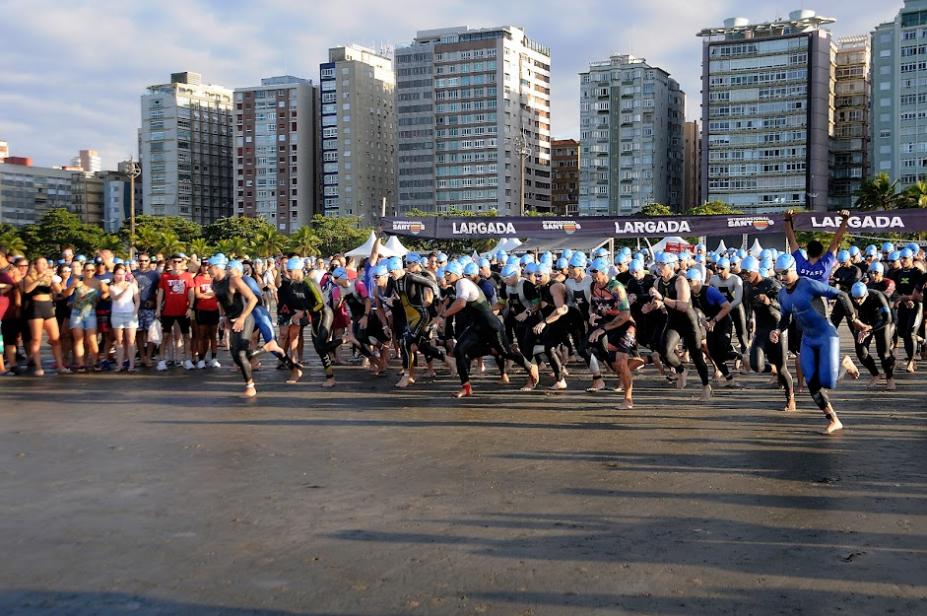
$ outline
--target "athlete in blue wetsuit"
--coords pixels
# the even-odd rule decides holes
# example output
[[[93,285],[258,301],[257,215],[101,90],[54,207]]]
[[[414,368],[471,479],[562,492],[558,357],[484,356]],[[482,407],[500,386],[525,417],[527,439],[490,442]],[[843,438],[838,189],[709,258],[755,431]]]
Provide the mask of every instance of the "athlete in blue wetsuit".
[[[840,343],[837,331],[827,316],[824,300],[833,299],[839,301],[854,328],[861,329],[866,326],[857,319],[855,307],[846,293],[820,282],[798,276],[796,260],[791,254],[780,255],[775,264],[775,272],[783,287],[779,293],[781,316],[777,329],[770,331],[770,340],[777,345],[782,332],[786,331],[793,317],[804,333],[800,353],[802,371],[811,396],[828,419],[828,424],[823,433],[830,434],[843,428],[824,390],[835,388],[840,368]]]

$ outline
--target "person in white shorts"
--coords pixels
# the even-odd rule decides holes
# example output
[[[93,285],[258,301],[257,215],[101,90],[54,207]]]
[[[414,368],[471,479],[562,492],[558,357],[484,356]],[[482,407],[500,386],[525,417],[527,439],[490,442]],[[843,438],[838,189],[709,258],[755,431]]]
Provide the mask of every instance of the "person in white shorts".
[[[114,278],[110,288],[110,295],[112,302],[111,322],[114,333],[117,352],[117,363],[120,372],[135,373],[135,353],[136,333],[139,326],[138,316],[140,305],[140,295],[139,288],[136,282],[127,280],[127,270],[123,264],[117,264],[114,268],[113,274]]]

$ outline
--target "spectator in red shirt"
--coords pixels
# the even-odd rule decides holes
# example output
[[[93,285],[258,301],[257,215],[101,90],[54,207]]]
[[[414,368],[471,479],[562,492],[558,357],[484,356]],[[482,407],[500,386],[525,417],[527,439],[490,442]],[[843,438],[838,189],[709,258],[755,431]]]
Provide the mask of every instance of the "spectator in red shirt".
[[[176,363],[176,350],[174,342],[174,325],[179,329],[183,345],[183,368],[190,370],[194,368],[191,358],[190,330],[194,301],[194,280],[192,275],[184,269],[182,255],[173,255],[170,260],[169,269],[160,277],[156,305],[156,316],[161,322],[163,333],[161,358],[156,369],[160,371],[167,371],[167,359],[170,355],[172,363]]]
[[[212,288],[212,278],[209,274],[208,264],[205,260],[200,263],[198,275],[194,278],[195,311],[194,330],[194,354],[198,360],[195,366],[200,369],[207,367],[206,356],[207,351],[210,351],[211,359],[208,366],[212,368],[218,368],[222,365],[216,360],[217,348],[217,332],[220,316],[218,302]]]

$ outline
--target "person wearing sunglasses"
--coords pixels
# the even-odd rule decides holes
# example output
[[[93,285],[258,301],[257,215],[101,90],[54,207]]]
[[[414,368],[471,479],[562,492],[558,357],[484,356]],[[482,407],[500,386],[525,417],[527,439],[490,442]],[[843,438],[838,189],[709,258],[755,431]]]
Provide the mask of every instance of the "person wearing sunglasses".
[[[774,344],[778,342],[783,332],[787,331],[791,321],[796,321],[803,334],[799,358],[807,387],[812,398],[829,421],[822,433],[829,436],[843,428],[825,390],[834,389],[837,383],[840,369],[840,340],[836,329],[828,318],[823,300],[835,300],[840,302],[853,327],[860,332],[867,326],[858,319],[856,308],[846,293],[811,278],[799,276],[796,261],[792,255],[784,254],[777,258],[775,265],[776,278],[783,286],[779,293],[779,302],[782,314],[777,328],[770,332],[769,337]]]
[[[43,330],[46,335],[54,357],[56,370],[60,374],[70,373],[63,362],[58,325],[55,313],[53,294],[61,291],[61,280],[53,271],[44,257],[37,257],[20,284],[23,297],[28,300],[26,314],[30,334],[29,355],[34,368],[34,376],[44,376],[44,371],[41,359],[41,345]]]
[[[133,278],[138,286],[140,306],[138,312],[138,329],[136,338],[141,364],[144,368],[150,368],[155,345],[148,342],[148,331],[155,319],[155,306],[157,298],[157,292],[159,285],[160,275],[155,267],[151,257],[148,253],[143,252],[138,255],[138,268],[132,271]]]
[[[851,298],[857,307],[859,320],[866,325],[860,330],[854,340],[856,354],[861,363],[870,373],[871,379],[867,387],[873,389],[879,386],[881,375],[870,352],[871,342],[875,340],[877,353],[884,372],[885,390],[894,391],[896,387],[894,376],[895,357],[892,343],[894,324],[894,315],[889,298],[878,290],[871,289],[862,282],[855,282],[850,289]]]
[[[163,341],[161,347],[160,360],[157,365],[157,371],[166,371],[168,367],[167,358],[175,359],[174,329],[175,324],[180,331],[184,361],[182,365],[187,370],[195,369],[191,359],[191,343],[190,334],[194,288],[193,276],[185,270],[183,255],[176,254],[171,257],[170,263],[171,269],[160,276],[156,304],[156,316],[160,319],[163,330]]]
[[[92,262],[88,262],[83,265],[82,277],[69,288],[61,291],[62,295],[72,298],[71,303],[71,314],[69,323],[74,341],[74,361],[78,372],[83,373],[89,370],[96,372],[100,371],[98,364],[97,316],[96,307],[100,299],[109,297],[109,286],[106,281],[95,277],[96,268]]]

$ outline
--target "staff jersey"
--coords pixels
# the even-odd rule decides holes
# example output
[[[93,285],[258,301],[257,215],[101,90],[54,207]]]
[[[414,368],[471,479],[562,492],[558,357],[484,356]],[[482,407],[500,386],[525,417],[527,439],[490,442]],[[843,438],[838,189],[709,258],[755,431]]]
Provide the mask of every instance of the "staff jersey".
[[[791,254],[796,261],[797,271],[800,277],[808,278],[814,280],[823,284],[827,284],[830,278],[831,272],[836,264],[836,255],[832,252],[826,251],[818,259],[815,263],[811,263],[800,251],[796,250]]]

